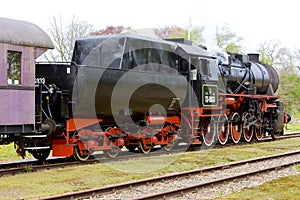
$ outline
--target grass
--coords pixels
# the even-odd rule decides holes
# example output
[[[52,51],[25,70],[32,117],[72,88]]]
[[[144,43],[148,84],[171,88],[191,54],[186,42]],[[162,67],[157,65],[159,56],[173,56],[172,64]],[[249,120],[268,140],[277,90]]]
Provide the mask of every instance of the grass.
[[[298,123],[289,123],[287,127],[289,128],[286,130],[285,129],[285,133],[291,132],[295,132],[300,130],[300,124]]]
[[[292,132],[299,131],[300,129],[300,113],[296,113],[290,117],[292,118],[291,120],[288,124],[287,126],[288,130],[285,130],[286,134],[288,132]]]
[[[12,143],[8,145],[1,145],[0,148],[0,161],[10,159],[15,159],[20,158],[17,155],[15,150],[14,147],[13,143]]]
[[[8,145],[0,145],[0,162],[6,162],[20,160],[23,159],[17,155],[16,150],[13,143],[12,143]],[[32,155],[30,153],[26,152],[26,159],[33,159]]]
[[[300,138],[264,143],[230,147],[222,149],[215,149],[204,151],[189,152],[177,155],[169,155],[152,158],[146,158],[130,161],[100,164],[52,170],[21,174],[13,176],[1,177],[0,182],[0,199],[12,199],[23,198],[27,199],[85,189],[97,187],[133,180],[143,179],[149,177],[170,173],[194,169],[234,161],[269,155],[300,149]]]
[[[219,200],[228,200],[226,199],[235,200],[242,200],[240,199],[246,200],[250,199],[263,200],[267,199],[278,200],[276,199],[281,200],[300,199],[300,175],[294,175],[296,176],[291,176],[278,179],[265,183],[259,186],[247,189],[227,195],[223,197],[217,198]],[[300,172],[300,168],[298,165],[297,167]]]

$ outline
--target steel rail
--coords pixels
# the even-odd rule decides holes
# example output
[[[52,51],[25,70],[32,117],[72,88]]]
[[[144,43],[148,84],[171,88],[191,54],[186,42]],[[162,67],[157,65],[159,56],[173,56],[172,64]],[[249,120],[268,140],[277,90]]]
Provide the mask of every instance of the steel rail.
[[[223,165],[217,166],[207,167],[199,169],[187,171],[179,173],[167,175],[151,178],[130,182],[112,185],[107,186],[105,187],[97,188],[86,190],[75,192],[66,193],[48,197],[41,198],[41,200],[62,199],[69,199],[86,198],[93,197],[98,195],[120,190],[125,189],[136,187],[141,185],[145,185],[164,181],[169,180],[176,179],[189,176],[196,175],[203,173],[211,172],[212,171],[225,169],[251,163],[264,161],[282,157],[290,156],[300,154],[300,150],[296,151],[292,151],[287,153],[279,154],[257,158],[240,161],[228,163]],[[191,190],[198,187],[204,187],[197,185],[192,187],[188,187],[182,191],[180,189],[164,193],[155,194],[159,196],[152,195],[139,198],[141,199],[157,199],[161,197],[165,197],[172,196],[176,195],[185,191]],[[276,169],[285,166],[277,166],[275,167],[271,167],[271,169]],[[242,174],[241,175],[233,176],[235,177],[230,179],[238,178],[240,176],[247,176]],[[228,178],[224,179],[220,179],[218,182],[226,181]],[[252,172],[247,174],[248,175],[254,174],[256,172]],[[206,183],[207,185],[215,183],[213,181],[210,183]],[[294,164],[294,162],[291,164],[287,164],[287,166]],[[264,169],[263,171],[270,170],[268,169]],[[296,162],[300,163],[300,160]]]
[[[24,162],[6,163],[0,164],[0,177],[2,176],[9,175],[13,175],[21,173],[35,172],[43,170],[48,170],[69,167],[87,165],[91,164],[104,163],[113,162],[124,161],[136,158],[152,157],[174,153],[178,153],[183,151],[179,149],[175,149],[168,152],[166,151],[158,151],[150,153],[152,154],[129,153],[126,151],[122,152],[122,156],[114,158],[109,158],[103,157],[103,154],[97,155],[93,155],[97,157],[95,158],[84,161],[72,161],[65,159],[67,158],[62,158],[47,160],[43,162],[33,161]]]
[[[160,199],[164,199],[170,197],[178,196],[184,194],[184,193],[193,192],[198,190],[201,188],[216,184],[222,183],[235,180],[237,179],[241,179],[246,177],[256,175],[261,173],[265,173],[271,171],[289,167],[300,163],[300,158],[299,160],[290,162],[288,163],[275,166],[249,172],[242,173],[235,175],[207,182],[186,187],[164,192],[141,197],[137,198],[134,198],[134,200],[141,200]]]
[[[89,160],[85,161],[69,161],[65,158],[54,158],[46,160],[42,163],[36,160],[24,161],[5,163],[0,163],[0,177],[6,175],[13,175],[21,173],[36,172],[36,171],[56,169],[75,166],[100,163],[105,163],[115,161],[122,161],[130,159],[138,158],[143,157],[150,157],[168,154],[173,153],[182,153],[182,150],[176,148],[168,152],[162,151],[155,151],[150,154],[142,154],[128,155],[128,152],[122,152],[123,154],[118,157],[114,158],[102,158],[104,157]],[[275,139],[287,139],[300,137],[300,133],[296,132],[295,133],[283,135]],[[252,144],[251,143],[241,142],[238,144],[226,144],[225,146],[217,145],[213,148],[219,148],[230,147],[238,145]],[[201,147],[192,147],[186,151],[197,151]],[[271,137],[255,142],[259,142],[272,141]]]

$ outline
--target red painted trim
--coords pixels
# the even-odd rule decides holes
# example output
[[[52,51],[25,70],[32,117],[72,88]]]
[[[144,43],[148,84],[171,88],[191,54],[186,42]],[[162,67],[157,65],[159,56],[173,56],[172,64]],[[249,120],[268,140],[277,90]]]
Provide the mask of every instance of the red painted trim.
[[[90,119],[72,118],[67,121],[67,131],[74,131],[91,125],[102,122],[104,120],[100,119]]]
[[[69,157],[73,155],[74,147],[75,146],[65,143],[68,141],[64,139],[55,139],[53,140],[52,141],[52,155],[55,156],[64,156]]]

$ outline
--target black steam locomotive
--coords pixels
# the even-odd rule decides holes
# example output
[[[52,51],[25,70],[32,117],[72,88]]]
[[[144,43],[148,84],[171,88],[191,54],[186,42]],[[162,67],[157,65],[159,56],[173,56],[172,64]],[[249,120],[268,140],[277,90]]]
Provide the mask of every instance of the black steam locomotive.
[[[15,134],[12,141],[18,144],[18,151],[23,153],[27,150],[33,154],[37,159],[47,159],[51,149],[53,156],[73,156],[80,160],[86,160],[93,151],[102,151],[107,155],[114,158],[124,146],[131,152],[137,148],[140,152],[147,153],[155,146],[159,145],[168,151],[180,141],[193,145],[202,145],[211,146],[217,142],[224,145],[230,137],[234,143],[238,143],[242,138],[249,143],[253,138],[260,140],[268,134],[273,136],[283,134],[284,123],[288,122],[290,118],[285,112],[283,104],[275,94],[279,81],[276,71],[272,67],[258,63],[258,55],[224,54],[219,54],[208,51],[202,47],[192,45],[191,42],[183,39],[163,40],[127,34],[91,37],[77,39],[73,54],[73,58],[71,64],[59,63],[36,63],[35,113],[39,117],[36,123],[42,124],[37,131],[38,137],[19,137]]]

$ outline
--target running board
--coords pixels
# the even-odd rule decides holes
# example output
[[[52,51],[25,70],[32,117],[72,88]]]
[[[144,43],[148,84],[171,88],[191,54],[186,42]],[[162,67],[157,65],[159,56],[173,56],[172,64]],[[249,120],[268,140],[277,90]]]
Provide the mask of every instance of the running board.
[[[48,136],[46,135],[24,135],[21,137],[32,138],[45,138]]]
[[[45,146],[47,147],[25,147],[24,150],[35,150],[46,149],[50,149],[50,146]]]

